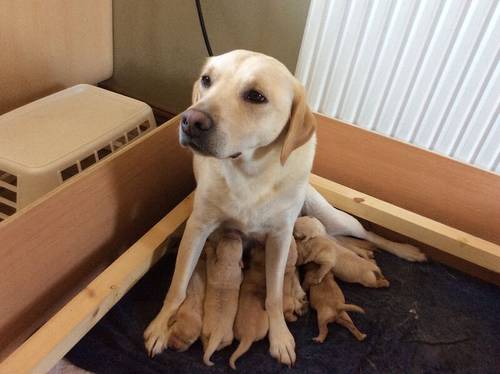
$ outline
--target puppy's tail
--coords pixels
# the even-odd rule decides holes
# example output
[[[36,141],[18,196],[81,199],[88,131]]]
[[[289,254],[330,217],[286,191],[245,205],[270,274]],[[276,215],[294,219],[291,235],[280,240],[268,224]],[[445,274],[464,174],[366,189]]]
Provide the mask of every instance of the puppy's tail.
[[[207,344],[205,350],[203,358],[204,363],[208,366],[213,366],[214,364],[210,359],[212,355],[217,349],[222,340],[222,332],[219,330],[217,330],[211,334]]]
[[[232,369],[236,369],[236,365],[235,364],[236,360],[249,350],[253,342],[252,340],[243,338],[240,342],[239,346],[237,348],[230,357],[229,364]]]
[[[365,314],[365,310],[360,307],[356,305],[352,304],[345,304],[341,306],[340,305],[339,310],[344,311],[356,312],[360,313]]]

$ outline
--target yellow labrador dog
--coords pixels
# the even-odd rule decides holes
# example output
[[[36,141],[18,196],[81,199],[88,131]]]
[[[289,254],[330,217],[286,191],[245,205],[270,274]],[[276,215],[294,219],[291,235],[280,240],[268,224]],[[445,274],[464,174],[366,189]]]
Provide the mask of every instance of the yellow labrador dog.
[[[180,126],[180,143],[194,150],[194,170],[197,183],[193,211],[187,223],[178,253],[172,282],[161,311],[144,333],[146,348],[151,356],[159,353],[167,346],[170,328],[169,321],[185,298],[187,286],[207,237],[218,227],[239,230],[247,236],[265,244],[266,290],[265,306],[269,319],[270,354],[283,364],[292,365],[295,361],[295,342],[285,323],[282,298],[284,274],[294,223],[301,212],[319,218],[331,235],[350,235],[373,242],[379,246],[410,260],[424,259],[422,253],[414,247],[390,242],[364,230],[360,223],[352,217],[332,207],[308,182],[315,151],[315,118],[307,104],[303,87],[284,65],[269,56],[244,50],[237,50],[218,56],[209,58],[193,88],[193,105],[183,113]]]

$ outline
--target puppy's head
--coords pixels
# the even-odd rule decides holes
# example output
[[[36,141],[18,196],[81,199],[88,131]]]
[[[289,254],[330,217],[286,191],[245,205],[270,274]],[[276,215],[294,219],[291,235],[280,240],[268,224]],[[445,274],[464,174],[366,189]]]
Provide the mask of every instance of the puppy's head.
[[[181,352],[186,351],[198,338],[201,328],[200,321],[190,319],[189,321],[183,320],[175,323],[172,327],[172,332],[170,336],[167,344],[169,348]]]
[[[308,216],[304,216],[298,218],[295,223],[293,233],[295,239],[300,240],[308,240],[315,237],[319,236],[326,235],[326,231],[323,225],[317,218]]]
[[[268,146],[279,138],[283,140],[280,159],[283,165],[291,152],[305,143],[313,136],[315,129],[315,119],[306,102],[304,89],[283,64],[268,56],[250,51],[238,50],[218,56],[209,58],[203,68],[199,79],[194,83],[191,107],[181,115],[180,138],[181,144],[189,147],[197,153],[222,159],[227,158],[235,158],[244,153],[250,153],[260,148]]]

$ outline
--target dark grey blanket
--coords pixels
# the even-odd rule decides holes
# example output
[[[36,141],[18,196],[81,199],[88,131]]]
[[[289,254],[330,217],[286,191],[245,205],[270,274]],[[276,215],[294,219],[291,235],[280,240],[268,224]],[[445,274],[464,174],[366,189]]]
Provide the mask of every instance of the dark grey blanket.
[[[296,340],[297,350],[297,364],[291,369],[281,367],[269,356],[267,340],[254,344],[249,352],[238,360],[237,365],[241,372],[269,373],[278,371],[312,373],[431,373],[500,373],[500,288],[480,281],[436,263],[412,264],[385,253],[377,253],[376,259],[384,274],[392,282],[389,289],[369,289],[361,286],[339,282],[348,302],[360,305],[366,310],[366,315],[350,314],[359,329],[369,335],[365,341],[359,343],[346,329],[331,323],[328,337],[324,344],[316,344],[310,339],[317,335],[316,315],[312,311],[289,326]],[[151,360],[147,356],[143,345],[142,332],[161,307],[173,270],[175,254],[168,254],[143,278],[67,356],[70,361],[83,368],[98,373],[127,373],[232,372],[228,365],[228,359],[238,342],[212,356],[216,366],[209,368],[203,365],[201,344],[197,342],[185,354],[167,351]]]

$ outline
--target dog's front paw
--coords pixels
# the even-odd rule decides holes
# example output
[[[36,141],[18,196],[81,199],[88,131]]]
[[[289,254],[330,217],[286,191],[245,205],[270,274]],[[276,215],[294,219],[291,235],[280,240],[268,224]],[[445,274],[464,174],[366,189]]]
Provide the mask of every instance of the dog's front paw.
[[[295,348],[295,342],[293,337],[283,320],[283,323],[275,324],[275,327],[271,324],[269,333],[270,351],[271,356],[277,360],[281,363],[286,365],[290,367],[294,364],[296,359]]]
[[[151,358],[160,353],[166,348],[168,343],[171,331],[171,327],[168,326],[168,322],[172,313],[166,313],[161,311],[157,316],[150,324],[147,328],[144,333],[145,348]]]

